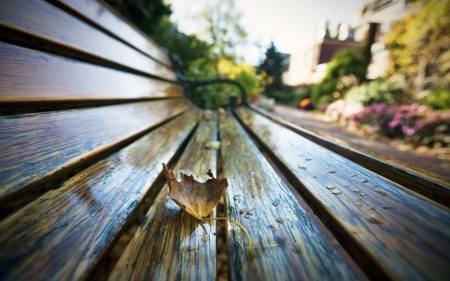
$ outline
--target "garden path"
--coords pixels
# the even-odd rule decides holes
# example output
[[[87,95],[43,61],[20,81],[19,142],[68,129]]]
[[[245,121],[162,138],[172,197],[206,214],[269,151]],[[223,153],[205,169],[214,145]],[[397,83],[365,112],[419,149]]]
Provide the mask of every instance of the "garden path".
[[[324,121],[321,116],[313,113],[286,106],[276,105],[273,114],[286,120],[301,126],[323,136],[345,145],[361,151],[398,164],[405,166],[412,166],[423,169],[450,179],[450,161],[439,159],[435,156],[420,154],[412,150],[404,152],[400,151],[389,143],[352,134],[342,129],[331,123]]]

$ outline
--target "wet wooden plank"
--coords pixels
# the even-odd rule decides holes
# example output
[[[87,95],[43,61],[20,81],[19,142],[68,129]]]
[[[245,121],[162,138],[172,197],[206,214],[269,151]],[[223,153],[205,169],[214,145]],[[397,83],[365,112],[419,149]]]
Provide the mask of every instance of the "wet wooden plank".
[[[279,125],[249,109],[240,108],[236,112],[242,121],[258,139],[307,201],[316,213],[352,255],[355,260],[366,272],[369,278],[397,280],[445,280],[450,273],[450,212],[447,208],[375,174],[335,153],[326,149]]]
[[[197,122],[197,112],[191,111],[180,116],[143,137],[131,145],[86,169],[63,184],[61,188],[51,191],[5,220],[0,225],[0,280],[89,280],[95,268],[120,236],[121,232],[162,170],[162,163],[167,163],[187,138]]]
[[[80,18],[85,18],[89,21],[94,23],[114,36],[115,36],[153,58],[165,64],[170,66],[171,62],[169,58],[156,43],[116,11],[104,2],[93,0],[48,0],[50,2],[62,5],[66,8],[77,14]]]
[[[176,76],[172,70],[125,44],[111,37],[50,4],[40,0],[5,0],[0,2],[0,38],[17,43],[51,52],[56,52],[71,57],[108,66],[153,76],[172,81],[176,81]]]
[[[0,103],[54,102],[59,101],[71,102],[72,101],[149,99],[175,97],[182,97],[183,93],[178,85],[120,71],[67,59],[37,51],[0,42]]]
[[[124,104],[120,105],[67,111],[6,116],[0,117],[0,202],[5,201],[22,193],[53,177],[66,172],[76,165],[82,163],[97,154],[143,133],[155,126],[191,108],[187,101],[183,99],[176,99]]]
[[[169,190],[166,184],[158,196],[132,240],[121,257],[108,280],[215,280],[216,274],[216,226],[214,221],[205,222],[201,224],[198,220],[183,210],[167,196]],[[187,147],[177,164],[174,174],[179,179],[180,172],[194,175],[195,179],[204,182],[209,178],[206,174],[210,168],[216,177],[217,151],[205,149],[206,142],[217,140],[217,119],[213,118],[202,122]],[[211,216],[216,216],[214,210]]]
[[[450,208],[450,179],[419,169],[412,167],[401,167],[395,163],[384,161],[380,159],[351,148],[342,145],[336,142],[332,141],[294,124],[272,115],[266,111],[253,105],[251,108],[259,113],[310,140],[334,152],[339,154],[356,163],[378,174],[404,186]]]
[[[249,232],[253,240],[256,258],[251,262],[246,252],[247,240],[243,232],[233,224],[226,222],[229,269],[230,280],[353,280],[354,276],[310,218],[267,161],[235,119],[227,113],[227,116],[220,116],[219,129],[223,170],[224,177],[228,180],[229,186],[226,191],[226,208],[227,216],[240,222]]]

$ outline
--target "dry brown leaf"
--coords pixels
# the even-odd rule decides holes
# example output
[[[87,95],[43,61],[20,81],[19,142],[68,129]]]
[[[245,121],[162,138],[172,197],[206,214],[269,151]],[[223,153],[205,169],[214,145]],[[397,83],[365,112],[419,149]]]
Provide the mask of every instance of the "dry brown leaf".
[[[201,183],[195,180],[193,176],[188,176],[182,173],[181,174],[181,182],[178,182],[171,170],[163,163],[163,171],[169,186],[169,192],[168,196],[182,208],[189,213],[198,219],[202,219],[208,216],[211,212],[218,204],[221,197],[224,191],[228,186],[227,179],[218,180],[214,178],[212,173],[209,169],[208,174],[211,178],[204,183]]]

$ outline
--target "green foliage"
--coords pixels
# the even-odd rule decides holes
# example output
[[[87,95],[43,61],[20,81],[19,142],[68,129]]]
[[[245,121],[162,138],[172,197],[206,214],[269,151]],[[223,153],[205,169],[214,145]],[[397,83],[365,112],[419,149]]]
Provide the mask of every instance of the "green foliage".
[[[282,91],[277,91],[271,92],[271,98],[275,99],[275,101],[279,104],[288,105],[293,107],[297,106],[298,102],[304,99],[312,97],[311,96],[311,90],[309,87],[308,89],[301,91],[289,89],[285,89]]]
[[[449,30],[450,26],[450,0],[429,0],[427,1],[417,1],[412,10],[414,12],[406,16],[394,25],[392,29],[386,36],[386,42],[390,52],[392,64],[391,69],[392,73],[398,72],[404,75],[411,89],[415,92],[419,92],[424,89],[429,88],[439,88],[450,89],[450,34]]]
[[[241,14],[235,11],[234,0],[221,1],[217,0],[208,2],[206,7],[198,19],[204,23],[205,31],[203,40],[194,35],[187,35],[179,31],[176,25],[168,20],[171,13],[170,6],[164,4],[162,0],[106,0],[110,4],[143,31],[157,43],[179,58],[183,63],[181,70],[188,77],[200,79],[219,77],[226,77],[237,80],[242,83],[248,94],[248,98],[251,99],[251,94],[259,88],[259,79],[253,68],[243,63],[238,64],[235,53],[235,47],[245,42],[246,34],[239,22]],[[189,97],[198,107],[214,109],[228,101],[230,95],[234,93],[240,93],[237,87],[226,84],[214,84],[191,90],[187,89]]]
[[[321,82],[313,86],[312,92],[311,96],[315,107],[318,108],[322,105],[333,101],[338,97],[333,94],[342,90],[338,89],[338,83],[340,78],[349,75],[355,76],[358,81],[365,79],[367,70],[365,61],[362,57],[349,50],[346,50],[335,55],[328,66],[326,74]],[[341,96],[344,93],[340,93]]]
[[[193,89],[189,94],[189,98],[196,104],[202,107],[202,108],[215,109],[227,102],[232,94],[236,94],[240,97],[240,90],[235,86],[227,84],[211,84]],[[256,75],[254,68],[244,63],[237,65],[230,61],[223,60],[218,64],[217,69],[222,76],[230,79],[234,79],[240,82],[246,90],[248,102],[252,99],[252,94],[258,90],[259,84],[259,76]],[[190,65],[187,75],[194,78],[211,77],[211,75],[215,70],[216,65],[212,60],[200,59]]]
[[[355,103],[360,104],[364,106],[369,106],[381,103],[389,104],[400,103],[403,101],[403,97],[401,85],[395,81],[386,81],[379,79],[381,80],[375,80],[361,86],[352,88],[345,96],[345,101],[350,104]]]
[[[436,90],[431,94],[427,96],[422,100],[421,99],[421,104],[432,107],[433,108],[437,110],[450,110],[450,91],[441,89],[440,90]]]
[[[208,0],[205,8],[200,15],[200,21],[203,25],[205,30],[203,38],[210,43],[212,48],[211,53],[211,58],[215,61],[216,67],[216,75],[219,75],[217,67],[221,60],[226,60],[236,62],[235,48],[237,46],[245,44],[247,36],[246,32],[240,24],[241,13],[236,10],[234,0]]]
[[[265,54],[265,58],[258,67],[259,72],[261,72],[263,76],[263,85],[265,88],[265,95],[275,98],[274,94],[280,96],[274,92],[276,91],[280,91],[282,87],[282,79],[283,67],[282,63],[285,58],[282,53],[278,52],[273,42],[271,44],[267,50]]]

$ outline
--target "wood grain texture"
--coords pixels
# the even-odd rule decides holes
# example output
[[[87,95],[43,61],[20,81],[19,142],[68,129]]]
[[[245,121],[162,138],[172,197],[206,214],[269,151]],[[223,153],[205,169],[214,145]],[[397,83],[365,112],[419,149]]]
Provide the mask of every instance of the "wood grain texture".
[[[0,103],[15,103],[59,101],[69,102],[74,101],[105,100],[117,100],[148,99],[174,97],[182,97],[183,93],[178,85],[120,71],[67,59],[37,51],[24,48],[0,42]]]
[[[259,113],[310,140],[334,152],[339,154],[356,163],[376,173],[427,197],[450,208],[450,179],[445,178],[435,174],[419,169],[412,167],[401,167],[394,163],[384,161],[377,158],[345,146],[316,134],[308,130],[277,117],[258,107],[252,106],[251,108]]]
[[[183,99],[135,103],[78,110],[71,110],[58,112],[29,114],[0,117],[0,202],[16,196],[60,173],[64,172],[71,167],[84,161],[98,153],[138,135],[170,118],[175,116],[187,110],[191,107],[187,101]]]
[[[149,75],[176,82],[176,76],[172,70],[125,44],[101,32],[95,28],[83,22],[46,2],[39,0],[1,0],[0,5],[0,37],[10,40],[39,48],[44,48],[49,51],[61,49],[64,54],[71,53],[75,58],[100,63],[105,62],[106,66],[116,67]]]
[[[169,58],[156,43],[141,31],[108,5],[102,1],[96,0],[48,0],[53,3],[60,3],[80,16],[87,19],[115,36],[156,60],[160,61],[165,64],[170,66],[171,62]]]
[[[92,272],[115,242],[131,216],[162,170],[161,162],[167,163],[190,134],[197,121],[197,112],[190,111],[162,126],[120,151],[86,169],[63,184],[61,188],[49,192],[10,217],[0,224],[0,280],[88,280]]]
[[[223,170],[224,177],[228,180],[229,186],[226,191],[226,205],[227,216],[240,222],[249,232],[253,240],[256,257],[252,262],[246,252],[247,241],[242,230],[232,223],[226,222],[229,269],[230,280],[353,280],[353,274],[335,251],[273,169],[233,117],[228,114],[220,117],[220,124],[219,129]]]
[[[215,221],[201,222],[183,210],[167,196],[169,190],[166,184],[158,196],[132,240],[118,262],[108,280],[216,280],[216,226]],[[204,148],[206,143],[217,139],[217,118],[202,121],[187,147],[177,164],[174,174],[179,180],[179,173],[183,172],[188,175],[192,174],[196,180],[204,182],[209,178],[206,174],[209,169],[217,176],[216,168],[217,158],[217,151]],[[214,210],[211,216],[216,216]]]
[[[450,275],[450,212],[447,208],[375,174],[335,153],[328,150],[277,124],[249,109],[241,108],[235,111],[241,120],[263,145],[284,171],[315,212],[353,256],[355,260],[366,272],[369,277],[378,280],[444,280]]]

